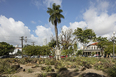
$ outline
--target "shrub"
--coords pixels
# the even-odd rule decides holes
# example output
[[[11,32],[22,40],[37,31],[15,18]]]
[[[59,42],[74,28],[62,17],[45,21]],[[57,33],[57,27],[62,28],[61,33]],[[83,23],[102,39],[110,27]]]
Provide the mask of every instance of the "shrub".
[[[11,68],[10,63],[6,61],[0,61],[0,73],[10,74],[16,72],[16,70]]]
[[[56,68],[54,69],[59,69],[65,67],[65,64],[61,62],[56,62],[54,66]]]
[[[108,68],[107,74],[108,72],[108,75],[112,77],[116,77],[116,66],[112,66],[114,67]]]
[[[53,59],[46,59],[45,62],[46,65],[54,65],[55,64],[55,60]]]
[[[47,72],[51,72],[52,71],[52,67],[50,66],[46,66],[45,71]]]

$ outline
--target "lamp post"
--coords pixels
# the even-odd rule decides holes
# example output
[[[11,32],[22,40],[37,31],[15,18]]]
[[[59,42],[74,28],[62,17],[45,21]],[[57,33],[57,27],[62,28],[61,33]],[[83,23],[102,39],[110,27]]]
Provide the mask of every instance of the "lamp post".
[[[115,33],[114,31],[112,36],[113,46],[113,60],[114,58],[114,54],[115,46],[114,48],[115,37]]]

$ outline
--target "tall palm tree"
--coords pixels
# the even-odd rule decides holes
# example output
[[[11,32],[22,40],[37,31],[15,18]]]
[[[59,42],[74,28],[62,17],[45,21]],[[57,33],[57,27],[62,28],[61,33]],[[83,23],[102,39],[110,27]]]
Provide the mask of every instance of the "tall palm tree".
[[[64,16],[60,13],[64,11],[61,9],[60,10],[60,5],[56,5],[55,2],[52,6],[52,8],[48,8],[47,13],[49,13],[50,17],[49,18],[49,22],[51,22],[55,27],[56,40],[56,44],[59,49],[58,38],[58,34],[57,23],[61,23],[61,18],[64,18]]]

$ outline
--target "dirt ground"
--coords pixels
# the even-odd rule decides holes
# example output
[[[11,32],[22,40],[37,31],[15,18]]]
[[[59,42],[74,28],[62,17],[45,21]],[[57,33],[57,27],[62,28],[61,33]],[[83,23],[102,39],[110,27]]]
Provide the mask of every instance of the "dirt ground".
[[[47,66],[43,64],[41,65],[38,66],[40,67],[32,68],[34,65],[30,64],[31,65],[27,64],[29,65],[20,65],[20,67],[24,68],[22,69],[17,73],[8,75],[4,75],[7,76],[12,77],[10,76],[15,77],[37,77],[39,73],[46,73],[43,71],[41,71],[41,66]],[[107,77],[107,74],[102,71],[93,69],[94,68],[83,70],[85,71],[80,71],[74,72],[74,69],[70,69],[68,68],[69,71],[75,73],[79,73],[75,76],[73,77],[78,77],[84,73],[94,73],[106,76]],[[33,73],[29,73],[29,70],[33,71],[31,72]],[[57,71],[56,69],[54,73],[58,72]],[[51,67],[54,68],[54,66]],[[26,69],[25,70],[25,71],[22,70]],[[2,77],[4,77],[3,75]]]

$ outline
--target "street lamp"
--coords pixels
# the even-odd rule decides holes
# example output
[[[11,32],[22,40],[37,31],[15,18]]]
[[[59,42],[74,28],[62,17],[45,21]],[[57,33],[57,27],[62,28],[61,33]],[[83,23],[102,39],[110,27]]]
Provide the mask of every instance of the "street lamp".
[[[115,46],[114,48],[115,37],[115,33],[114,31],[112,36],[113,46],[113,60],[114,58],[114,50]]]

